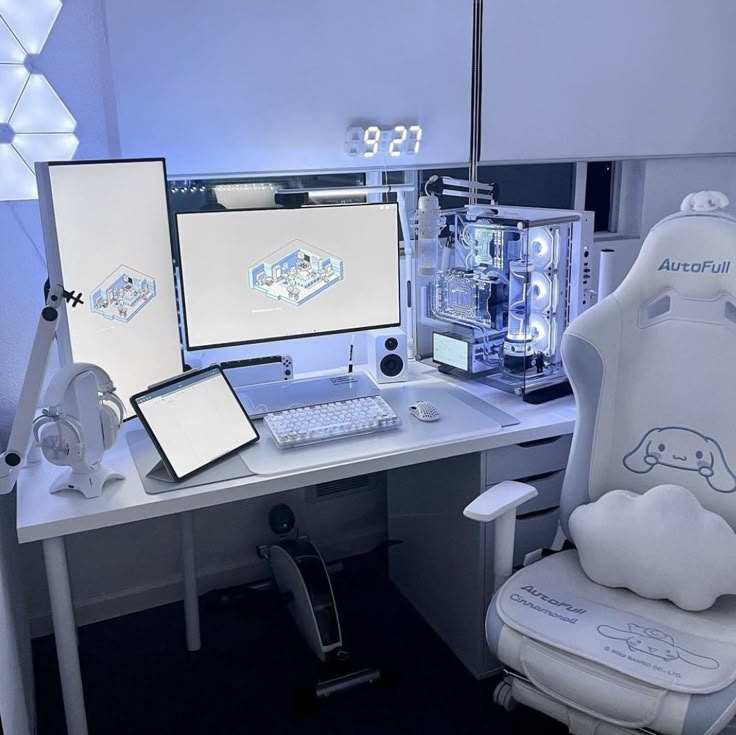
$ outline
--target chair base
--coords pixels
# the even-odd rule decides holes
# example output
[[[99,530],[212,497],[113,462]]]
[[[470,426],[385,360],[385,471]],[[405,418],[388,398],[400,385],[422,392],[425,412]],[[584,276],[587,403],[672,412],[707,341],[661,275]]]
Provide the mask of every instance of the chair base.
[[[508,671],[494,692],[494,702],[508,711],[512,711],[518,703],[543,713],[567,726],[569,732],[573,735],[658,735],[652,731],[644,729],[634,730],[615,725],[574,709],[544,694],[525,678],[513,672]]]
[[[545,695],[524,677],[511,671],[505,670],[504,677],[495,689],[493,697],[495,703],[510,713],[520,704],[539,711],[564,724],[572,735],[659,735],[653,731],[646,729],[632,730],[615,725],[578,711]],[[720,735],[736,735],[736,718],[720,731]]]
[[[511,712],[517,708],[517,702],[513,697],[513,691],[512,684],[504,678],[497,686],[494,691],[493,698],[494,704],[503,708],[508,712]]]

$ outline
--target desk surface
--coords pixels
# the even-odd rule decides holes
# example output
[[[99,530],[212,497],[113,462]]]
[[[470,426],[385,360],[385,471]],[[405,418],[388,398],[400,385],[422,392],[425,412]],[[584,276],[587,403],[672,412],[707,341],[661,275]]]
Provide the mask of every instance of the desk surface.
[[[539,406],[524,403],[518,398],[479,383],[443,376],[429,366],[412,363],[409,382],[382,387],[383,395],[402,419],[403,426],[396,430],[289,450],[277,450],[264,426],[259,443],[243,450],[241,456],[249,467],[260,474],[153,495],[146,494],[124,437],[126,431],[141,429],[137,419],[127,422],[116,444],[105,456],[105,464],[124,474],[126,480],[111,482],[99,498],[87,499],[73,492],[51,495],[48,491],[51,482],[63,469],[43,461],[22,471],[18,481],[17,498],[17,526],[19,542],[23,543],[203,508],[345,478],[568,433],[573,429],[575,412],[573,398],[567,397]],[[504,429],[453,395],[459,390],[464,390],[519,419],[519,424]],[[436,403],[442,412],[442,418],[434,423],[423,423],[408,415],[408,404],[422,398]]]

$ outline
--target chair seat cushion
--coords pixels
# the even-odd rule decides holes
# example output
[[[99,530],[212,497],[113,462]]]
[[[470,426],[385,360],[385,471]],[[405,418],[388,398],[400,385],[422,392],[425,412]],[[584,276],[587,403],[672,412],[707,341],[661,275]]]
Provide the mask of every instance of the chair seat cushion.
[[[500,619],[512,628],[532,639],[597,663],[648,684],[669,690],[690,693],[708,693],[721,690],[736,680],[736,597],[728,596],[707,611],[695,613],[683,611],[668,601],[644,599],[627,590],[607,588],[594,583],[582,571],[576,551],[568,551],[545,559],[520,571],[503,586],[495,600]]]
[[[591,581],[582,570],[576,551],[567,551],[546,558],[516,573],[496,594],[489,609],[486,628],[489,646],[503,663],[521,673],[548,696],[626,728],[650,727],[661,733],[682,734],[716,732],[715,723],[725,724],[736,710],[736,596],[722,596],[710,610],[696,613],[687,612],[666,601],[644,599],[627,590],[603,587]]]

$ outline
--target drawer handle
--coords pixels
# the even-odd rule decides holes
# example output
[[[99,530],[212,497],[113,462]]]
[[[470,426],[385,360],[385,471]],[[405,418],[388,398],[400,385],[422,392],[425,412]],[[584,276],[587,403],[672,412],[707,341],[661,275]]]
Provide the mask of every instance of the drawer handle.
[[[564,472],[564,468],[551,471],[523,478],[517,481],[524,483],[532,485],[536,482],[545,480],[549,478]]]
[[[521,513],[517,515],[517,520],[526,520],[547,515],[551,515],[557,513],[560,507],[556,506],[551,508],[545,508],[540,510],[532,511],[525,513]]]
[[[524,448],[531,448],[545,445],[553,443],[558,441],[563,438],[561,434],[560,436],[549,437],[547,438],[518,443],[517,446]]]

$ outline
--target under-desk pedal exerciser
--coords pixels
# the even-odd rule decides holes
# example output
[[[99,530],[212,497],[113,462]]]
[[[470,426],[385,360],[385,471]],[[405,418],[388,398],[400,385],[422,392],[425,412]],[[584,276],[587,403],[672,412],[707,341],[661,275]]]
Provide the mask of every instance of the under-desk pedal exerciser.
[[[337,606],[327,568],[317,548],[305,537],[283,539],[275,545],[258,547],[258,555],[269,560],[276,586],[286,602],[290,613],[300,633],[309,647],[322,663],[322,674],[316,684],[313,692],[319,699],[365,684],[377,682],[380,678],[380,670],[370,667],[356,667],[352,664],[349,651],[344,647]],[[290,507],[284,504],[273,506],[269,514],[269,525],[276,534],[285,535],[293,530],[296,518]]]

